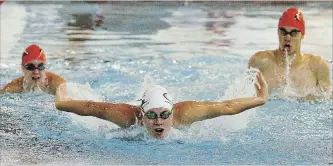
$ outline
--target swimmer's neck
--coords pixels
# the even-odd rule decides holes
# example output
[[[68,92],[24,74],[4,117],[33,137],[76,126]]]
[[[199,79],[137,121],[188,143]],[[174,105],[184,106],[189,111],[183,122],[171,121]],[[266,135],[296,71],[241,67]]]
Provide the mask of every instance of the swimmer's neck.
[[[303,63],[302,62],[304,57],[300,50],[299,48],[295,53],[289,54],[287,55],[289,60],[291,60],[291,66],[294,67],[298,66]],[[286,57],[285,52],[279,49],[277,49],[277,51],[276,58],[278,59],[277,62],[282,65],[285,66],[286,64]]]

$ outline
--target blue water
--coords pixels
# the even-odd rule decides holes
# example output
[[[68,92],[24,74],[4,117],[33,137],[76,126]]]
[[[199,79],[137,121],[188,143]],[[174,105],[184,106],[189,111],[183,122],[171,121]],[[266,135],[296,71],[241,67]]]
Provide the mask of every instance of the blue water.
[[[221,100],[254,95],[253,85],[246,82],[247,61],[256,51],[277,48],[278,44],[276,24],[280,15],[285,9],[293,5],[300,8],[304,13],[306,21],[306,36],[301,47],[304,52],[320,55],[327,61],[332,60],[332,3],[271,4],[265,3],[207,2],[203,3],[183,2],[104,2],[100,3],[66,2],[42,3],[6,2],[1,5],[1,37],[0,86],[2,87],[13,79],[22,75],[20,68],[21,54],[25,47],[32,43],[37,43],[45,50],[48,60],[48,70],[62,76],[68,81],[70,94],[72,98],[100,101],[134,103],[143,87],[149,82],[164,85],[173,94],[175,101],[190,100]],[[195,123],[188,128],[172,130],[168,139],[162,141],[150,139],[141,128],[121,129],[110,122],[90,117],[83,117],[57,110],[54,106],[54,96],[45,94],[27,93],[25,94],[6,94],[0,97],[0,140],[1,164],[65,164],[69,165],[110,164],[239,164],[332,164],[333,137],[332,132],[332,101],[322,101],[314,103],[301,102],[285,97],[278,98],[272,97],[267,104],[234,116],[226,116]],[[96,13],[104,12],[105,24],[101,27],[95,27]]]

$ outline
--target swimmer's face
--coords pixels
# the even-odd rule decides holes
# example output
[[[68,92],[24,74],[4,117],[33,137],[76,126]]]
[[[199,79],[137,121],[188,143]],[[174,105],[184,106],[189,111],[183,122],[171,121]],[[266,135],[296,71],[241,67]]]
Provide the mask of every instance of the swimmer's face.
[[[45,79],[46,75],[45,67],[46,63],[43,61],[37,60],[33,60],[27,63],[22,65],[22,70],[24,74],[25,79],[30,80],[36,82],[36,83],[41,81],[41,80]]]
[[[154,108],[149,110],[147,110],[142,119],[144,125],[148,131],[153,137],[157,139],[161,139],[165,138],[168,134],[172,126],[172,124],[173,114],[168,109],[164,108]]]
[[[292,27],[286,26],[285,26],[278,28],[279,44],[279,49],[284,52],[285,52],[285,48],[287,50],[288,54],[295,54],[297,50],[299,50],[300,49],[301,41],[303,38],[303,36],[299,30],[299,29]]]

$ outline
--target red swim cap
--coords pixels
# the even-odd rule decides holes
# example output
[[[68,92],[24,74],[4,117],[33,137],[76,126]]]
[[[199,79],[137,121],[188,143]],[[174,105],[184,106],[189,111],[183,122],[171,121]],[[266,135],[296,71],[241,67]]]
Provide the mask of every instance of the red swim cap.
[[[283,26],[288,26],[297,28],[301,31],[302,35],[305,35],[305,23],[303,15],[300,10],[299,10],[296,8],[289,8],[283,13],[279,20],[278,28],[279,26],[279,28]]]
[[[23,51],[22,59],[22,63],[23,65],[33,60],[40,60],[45,62],[46,61],[46,57],[43,50],[38,46],[34,44],[26,48],[24,52]]]

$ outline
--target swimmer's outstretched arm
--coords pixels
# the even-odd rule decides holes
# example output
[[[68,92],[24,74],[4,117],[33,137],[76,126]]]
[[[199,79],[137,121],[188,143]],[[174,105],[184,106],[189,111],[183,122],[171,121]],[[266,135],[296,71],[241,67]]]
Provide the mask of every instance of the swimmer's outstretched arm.
[[[136,123],[136,115],[135,113],[140,111],[140,108],[132,105],[126,104],[117,104],[102,102],[85,101],[81,100],[70,100],[68,101],[56,101],[55,105],[58,110],[67,111],[65,112],[70,112],[83,116],[93,116],[102,119],[110,121],[121,127],[128,127]]]
[[[193,101],[186,101],[175,104],[174,109],[174,125],[188,125],[194,123],[194,122],[217,117],[224,115],[232,115],[237,114],[249,109],[262,105],[266,103],[268,99],[268,89],[267,84],[263,77],[261,71],[257,75],[258,82],[261,88],[256,84],[255,85],[257,92],[257,97],[252,97],[240,98],[218,102],[205,101],[201,102]]]

